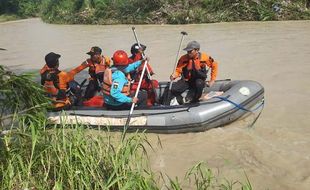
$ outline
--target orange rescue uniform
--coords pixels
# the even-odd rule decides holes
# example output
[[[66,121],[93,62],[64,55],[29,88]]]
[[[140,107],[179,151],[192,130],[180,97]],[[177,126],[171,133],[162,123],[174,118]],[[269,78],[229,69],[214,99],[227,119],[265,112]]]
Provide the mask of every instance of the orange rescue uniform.
[[[90,59],[88,59],[81,64],[81,65],[74,69],[77,73],[83,70],[88,67],[89,67],[89,73],[91,77],[92,80],[97,79],[97,75],[100,74],[102,74],[103,77],[103,74],[106,68],[107,68],[111,65],[111,61],[109,57],[103,56],[101,56],[101,58],[100,63],[95,63]]]
[[[53,105],[55,108],[59,108],[71,105],[70,99],[66,96],[66,92],[68,88],[68,83],[73,80],[74,80],[74,77],[77,73],[78,69],[74,69],[69,72],[60,71],[59,69],[55,68],[50,68],[46,65],[44,65],[44,67],[40,70],[41,78],[41,83],[43,86],[48,96],[52,98],[53,101],[54,99]]]
[[[191,59],[189,58],[187,54],[183,55],[179,60],[175,71],[174,76],[176,78],[182,75],[183,75],[183,77],[186,81],[190,80],[191,76],[191,72],[190,71],[194,69],[197,70],[199,70],[206,67],[207,71],[211,68],[211,76],[210,80],[212,81],[216,80],[217,75],[218,71],[218,63],[210,56],[205,53],[201,53],[199,52],[195,58]]]

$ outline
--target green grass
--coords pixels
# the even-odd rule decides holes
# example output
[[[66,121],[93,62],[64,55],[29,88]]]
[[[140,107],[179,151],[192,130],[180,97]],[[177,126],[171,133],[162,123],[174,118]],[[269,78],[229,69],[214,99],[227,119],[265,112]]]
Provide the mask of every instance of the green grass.
[[[2,164],[0,175],[1,180],[0,189],[12,189],[16,188],[21,189],[30,189],[34,188],[41,189],[157,189],[152,172],[147,168],[144,157],[145,151],[142,144],[145,140],[145,136],[138,134],[131,137],[122,142],[118,142],[115,146],[111,142],[111,136],[99,136],[87,135],[86,131],[81,127],[54,128],[53,130],[37,130],[35,125],[31,124],[26,131],[16,131],[4,137],[6,147],[5,158]]]
[[[5,15],[0,15],[0,22],[4,22],[16,20],[20,19],[21,18],[15,15],[11,15],[3,14]]]
[[[46,129],[46,128],[36,126],[38,122],[34,123],[27,122],[27,127],[23,126],[23,130],[17,129],[1,137],[0,142],[1,147],[0,164],[0,189],[93,189],[152,189],[156,190],[160,188],[161,181],[165,178],[159,178],[160,174],[156,174],[150,169],[146,149],[150,145],[144,133],[137,133],[129,135],[124,140],[119,136],[112,135],[108,132],[101,131],[97,131],[97,135],[88,133],[91,130],[81,126],[65,126]],[[169,181],[165,182],[167,189],[181,190],[185,186],[190,186],[197,190],[216,189],[252,189],[250,182],[248,181],[244,184],[238,181],[224,180],[214,175],[212,170],[207,167],[206,163],[202,162],[197,164],[187,172],[183,180],[175,179],[168,177]]]
[[[35,122],[40,120],[45,117],[46,110],[49,104],[49,100],[44,94],[43,88],[38,84],[34,81],[35,73],[26,73],[18,75],[12,72],[8,69],[0,65],[0,132],[15,122],[19,122],[20,121],[26,123],[29,121]],[[6,124],[6,127],[3,125]]]

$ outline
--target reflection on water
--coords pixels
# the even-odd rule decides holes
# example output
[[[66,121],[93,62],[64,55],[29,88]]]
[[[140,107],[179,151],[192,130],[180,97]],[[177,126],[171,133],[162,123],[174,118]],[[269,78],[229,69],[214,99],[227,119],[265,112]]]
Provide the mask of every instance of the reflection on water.
[[[150,153],[152,167],[157,171],[161,171],[172,176],[178,176],[182,179],[186,170],[199,161],[207,161],[210,167],[228,179],[236,179],[245,180],[244,171],[248,175],[254,189],[307,189],[310,185],[310,137],[309,119],[310,111],[310,49],[310,21],[290,21],[288,22],[248,22],[193,25],[138,25],[136,29],[140,42],[147,45],[146,53],[150,58],[156,74],[154,77],[160,80],[167,80],[172,71],[181,37],[180,31],[186,31],[189,35],[185,38],[183,47],[188,41],[195,40],[201,42],[201,49],[209,54],[220,62],[218,79],[249,79],[259,81],[265,87],[266,95],[266,105],[262,115],[253,128],[246,128],[252,117],[237,122],[225,127],[211,130],[206,132],[170,135],[159,135],[163,148]],[[10,66],[15,70],[28,70],[39,69],[44,63],[44,57],[48,52],[53,51],[61,54],[60,69],[68,69],[78,65],[87,58],[86,53],[90,47],[96,45],[102,47],[104,55],[111,56],[116,49],[123,49],[129,52],[131,46],[135,41],[130,25],[101,26],[61,25],[52,25],[43,23],[38,19],[31,19],[16,22],[0,23],[0,47],[8,50],[0,52],[0,64]],[[148,134],[151,141],[155,143],[158,135]]]

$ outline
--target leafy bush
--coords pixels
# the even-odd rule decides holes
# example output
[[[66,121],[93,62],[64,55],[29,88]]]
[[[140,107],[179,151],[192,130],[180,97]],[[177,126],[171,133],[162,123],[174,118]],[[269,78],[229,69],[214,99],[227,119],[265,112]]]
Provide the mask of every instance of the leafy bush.
[[[125,0],[4,0],[0,2],[0,14],[15,14],[21,17],[41,16],[44,21],[54,23],[83,24],[108,24],[131,23],[137,23],[141,24],[156,23],[182,24],[191,23],[206,23],[211,22],[234,21],[261,20],[259,21],[272,20],[309,19],[310,19],[309,1],[305,0],[297,0],[295,1],[283,0],[214,0]]]
[[[40,5],[42,1],[43,0],[4,0],[0,1],[0,14],[15,14],[19,16],[20,17],[26,18],[27,17],[32,17],[39,16],[40,10]]]
[[[11,126],[8,124],[19,121],[25,122],[30,120],[34,121],[40,118],[44,118],[45,111],[49,104],[49,100],[45,97],[44,92],[41,86],[34,81],[34,74],[28,73],[18,75],[10,71],[3,66],[0,65],[0,133],[2,129],[3,131],[5,126]]]

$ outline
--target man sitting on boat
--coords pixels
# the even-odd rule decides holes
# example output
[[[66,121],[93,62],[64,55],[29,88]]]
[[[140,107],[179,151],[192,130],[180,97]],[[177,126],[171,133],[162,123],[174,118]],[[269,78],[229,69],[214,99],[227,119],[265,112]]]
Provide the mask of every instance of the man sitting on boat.
[[[207,76],[208,70],[211,69],[211,75],[210,79],[207,84],[210,88],[214,83],[216,79],[217,75],[218,68],[218,64],[212,57],[207,54],[200,51],[200,44],[196,41],[190,41],[187,45],[183,50],[187,51],[187,54],[183,55],[179,60],[175,72],[170,76],[171,82],[181,76],[181,79],[174,83],[173,84],[171,90],[171,94],[170,99],[176,97],[179,104],[182,104],[188,102],[194,103],[199,101],[206,83]],[[189,89],[188,95],[184,99],[181,95],[186,89]]]
[[[73,69],[73,70],[69,72],[59,71],[59,58],[62,56],[53,52],[49,52],[45,57],[45,61],[46,63],[40,71],[41,79],[41,83],[44,87],[46,93],[48,97],[52,98],[53,102],[53,107],[56,109],[66,109],[71,107],[79,97],[73,97],[71,98],[67,93],[70,86],[74,92],[73,93],[77,96],[79,96],[80,92],[79,86],[74,80],[74,75],[77,74],[77,70]]]
[[[93,46],[87,54],[90,55],[90,58],[84,61],[80,66],[76,68],[77,72],[79,72],[83,70],[88,67],[89,69],[89,76],[90,74],[89,82],[86,88],[84,99],[88,100],[95,96],[97,92],[101,90],[101,84],[103,81],[103,75],[106,68],[110,66],[111,62],[110,58],[107,56],[101,55],[102,51],[102,49],[97,46]]]
[[[142,90],[139,93],[138,98],[130,96],[130,82],[127,77],[129,77],[129,73],[137,69],[143,62],[142,60],[137,61],[133,63],[129,64],[128,60],[128,56],[126,52],[122,50],[117,50],[113,55],[113,65],[111,68],[107,68],[104,73],[103,91],[104,95],[104,101],[107,109],[115,110],[119,110],[130,109],[132,103],[137,103],[138,106],[146,105],[147,93]]]
[[[159,84],[157,80],[151,79],[150,78],[154,73],[152,68],[149,63],[148,65],[147,63],[147,70],[144,75],[142,81],[140,89],[147,91],[147,105],[149,106],[153,106],[155,102],[156,96],[155,88],[159,88]],[[143,60],[143,54],[146,48],[146,46],[142,44],[141,44],[136,43],[131,46],[131,54],[132,54],[129,58],[129,64],[139,60]],[[137,69],[130,73],[130,76],[133,82],[131,88],[131,93],[135,93],[136,89],[137,89],[142,72],[144,64],[141,64]]]

